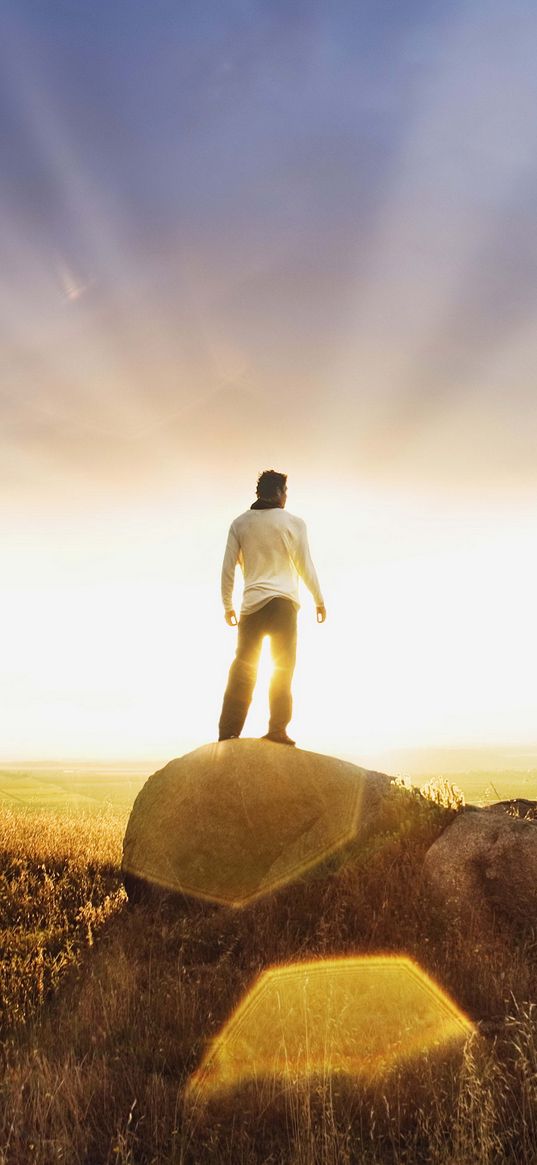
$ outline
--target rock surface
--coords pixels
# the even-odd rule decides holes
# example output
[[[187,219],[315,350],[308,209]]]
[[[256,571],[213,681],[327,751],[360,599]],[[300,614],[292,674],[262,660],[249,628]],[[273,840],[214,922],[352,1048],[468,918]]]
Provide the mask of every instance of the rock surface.
[[[482,809],[470,808],[457,816],[427,851],[423,868],[424,876],[437,902],[447,909],[451,915],[468,920],[479,915],[487,925],[495,914],[516,925],[531,926],[537,924],[537,802],[514,801],[501,803]]]
[[[353,842],[360,841],[386,826],[383,808],[394,794],[390,778],[335,758],[258,740],[242,739],[206,745],[168,765],[150,777],[136,799],[126,830],[122,867],[128,892],[142,882],[193,897],[240,907],[304,875]]]

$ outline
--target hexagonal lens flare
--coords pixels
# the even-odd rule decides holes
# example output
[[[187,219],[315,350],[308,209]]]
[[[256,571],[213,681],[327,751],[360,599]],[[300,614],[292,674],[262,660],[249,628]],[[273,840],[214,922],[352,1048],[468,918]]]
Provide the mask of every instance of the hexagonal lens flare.
[[[290,1083],[335,1074],[372,1079],[419,1055],[464,1043],[475,1027],[445,992],[410,958],[395,956],[369,956],[299,963],[273,968],[263,972],[210,1046],[201,1065],[188,1082],[188,1096],[202,1099],[250,1081],[272,1079]]]

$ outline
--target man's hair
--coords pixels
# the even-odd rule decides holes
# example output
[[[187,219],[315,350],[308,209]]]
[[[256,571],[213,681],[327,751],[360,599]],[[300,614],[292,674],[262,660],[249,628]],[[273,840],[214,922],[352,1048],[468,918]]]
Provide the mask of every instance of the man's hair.
[[[276,491],[279,489],[283,491],[286,488],[287,476],[272,469],[264,471],[258,476],[256,493],[258,498],[266,500],[273,500],[276,496]]]

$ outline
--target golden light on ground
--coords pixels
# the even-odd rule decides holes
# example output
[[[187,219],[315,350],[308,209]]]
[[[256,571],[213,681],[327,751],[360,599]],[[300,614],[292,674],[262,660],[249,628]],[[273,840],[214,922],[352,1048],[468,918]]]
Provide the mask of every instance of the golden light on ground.
[[[210,1046],[203,1061],[188,1083],[188,1096],[203,1099],[245,1083],[272,1079],[289,1084],[334,1074],[371,1080],[420,1055],[443,1052],[466,1041],[475,1027],[446,993],[410,958],[397,956],[367,956],[300,963],[270,969],[262,974]]]
[[[270,743],[241,739],[207,745],[173,762],[151,777],[137,799],[125,836],[123,873],[178,893],[239,908],[299,878],[345,846],[359,832],[365,775],[360,768],[344,761]]]

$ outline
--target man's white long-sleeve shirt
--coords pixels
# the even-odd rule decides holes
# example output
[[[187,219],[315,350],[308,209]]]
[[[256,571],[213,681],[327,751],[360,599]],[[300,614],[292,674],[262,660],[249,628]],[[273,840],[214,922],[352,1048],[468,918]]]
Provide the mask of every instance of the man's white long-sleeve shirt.
[[[300,576],[309,589],[317,606],[324,605],[319,583],[309,550],[306,525],[302,519],[277,507],[269,509],[250,509],[234,520],[230,528],[222,568],[222,599],[225,611],[233,609],[233,590],[236,564],[239,563],[244,575],[244,589],[241,614],[251,613],[275,597],[288,598],[299,608],[298,583]]]

